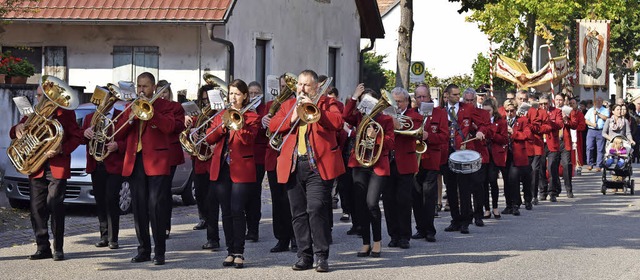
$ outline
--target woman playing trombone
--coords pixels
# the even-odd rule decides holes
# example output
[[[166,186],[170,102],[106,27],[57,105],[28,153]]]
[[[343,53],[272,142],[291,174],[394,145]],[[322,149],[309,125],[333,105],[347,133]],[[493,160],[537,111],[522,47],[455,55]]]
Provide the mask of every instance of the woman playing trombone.
[[[259,121],[256,113],[248,109],[253,105],[249,104],[248,87],[243,80],[234,80],[229,86],[229,93],[227,100],[231,108],[222,114],[218,114],[212,121],[207,133],[206,141],[211,145],[215,145],[210,170],[211,192],[209,192],[209,200],[217,199],[221,205],[223,226],[228,255],[223,262],[223,266],[234,266],[241,269],[244,265],[244,250],[246,226],[245,210],[249,195],[255,187],[256,177],[255,161],[252,147],[257,134]],[[228,117],[233,112],[240,114],[241,118]]]

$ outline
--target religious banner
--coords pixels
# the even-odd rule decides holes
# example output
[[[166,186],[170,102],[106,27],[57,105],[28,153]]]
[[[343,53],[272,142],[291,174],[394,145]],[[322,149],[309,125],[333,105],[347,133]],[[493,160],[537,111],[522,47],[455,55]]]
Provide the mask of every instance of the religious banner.
[[[577,20],[578,39],[576,40],[577,44],[577,49],[576,70],[578,78],[578,84],[585,87],[602,86],[607,86],[608,76],[609,36],[609,20],[586,20]]]
[[[515,84],[520,88],[526,88],[537,87],[543,85],[548,85],[547,90],[549,90],[551,80],[555,85],[563,78],[569,74],[569,64],[566,56],[557,57],[553,58],[539,70],[533,73],[530,73],[526,65],[523,63],[509,57],[498,55],[496,62],[495,71],[496,77],[504,79]]]

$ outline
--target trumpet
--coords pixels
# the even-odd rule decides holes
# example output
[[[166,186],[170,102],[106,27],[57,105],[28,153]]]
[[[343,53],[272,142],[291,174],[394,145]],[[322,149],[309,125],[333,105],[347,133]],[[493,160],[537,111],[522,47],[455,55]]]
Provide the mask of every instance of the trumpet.
[[[328,77],[321,85],[314,99],[309,103],[298,104],[297,106],[293,106],[285,116],[282,122],[275,131],[280,131],[285,122],[288,122],[293,111],[296,110],[299,117],[292,125],[288,133],[283,137],[278,133],[274,133],[269,140],[270,147],[277,151],[280,151],[284,142],[286,141],[293,131],[301,121],[310,124],[317,122],[320,118],[321,114],[317,104],[321,96],[325,95],[333,79],[332,77]],[[298,102],[302,96],[298,96],[297,100]],[[278,136],[283,140],[277,140]]]
[[[391,95],[386,91],[382,90],[382,96],[375,105],[374,105],[369,114],[365,115],[358,126],[356,132],[356,137],[354,151],[357,161],[364,167],[371,167],[378,161],[383,148],[381,144],[376,147],[377,139],[384,139],[384,131],[381,125],[372,118],[385,109],[390,106],[396,106],[395,101]],[[372,137],[367,134],[367,130],[371,127],[375,130],[375,136]]]
[[[224,112],[222,116],[222,122],[203,137],[196,142],[196,146],[200,144],[209,136],[215,131],[224,125],[228,130],[235,131],[242,129],[244,125],[244,119],[243,114],[250,110],[254,110],[254,106],[262,99],[262,94],[251,99],[250,103],[245,106],[240,110],[230,108],[230,104],[228,105],[226,110],[216,113],[211,119],[215,118],[219,113]]]
[[[267,117],[272,118],[278,110],[283,102],[289,99],[296,91],[297,77],[290,73],[286,73],[282,76],[284,77],[286,86],[282,89],[278,95],[274,100],[268,112]],[[272,139],[269,143],[271,147],[277,147],[281,145],[282,141],[282,134],[276,134],[276,136],[272,138],[272,134],[268,128],[266,131],[266,136],[268,139]]]

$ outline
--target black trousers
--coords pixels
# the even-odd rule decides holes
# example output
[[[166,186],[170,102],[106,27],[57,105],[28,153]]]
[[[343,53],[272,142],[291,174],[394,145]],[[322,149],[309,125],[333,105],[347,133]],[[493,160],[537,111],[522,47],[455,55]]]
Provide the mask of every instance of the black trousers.
[[[560,163],[563,169],[563,175],[562,173],[565,188],[568,193],[572,193],[572,178],[573,166],[571,158],[571,150],[565,150],[564,142],[561,140],[560,147]]]
[[[434,235],[437,233],[434,225],[435,209],[438,198],[438,192],[437,179],[439,172],[434,170],[427,170],[421,168],[416,176],[417,183],[415,188],[413,188],[412,194],[413,198],[412,201],[414,217],[417,231],[425,235],[429,234]]]
[[[201,219],[205,221],[207,225],[206,231],[207,241],[219,241],[219,225],[220,205],[216,195],[211,186],[210,179],[209,181],[210,175],[208,172],[203,174],[194,174],[195,193],[198,210]]]
[[[113,242],[118,242],[120,212],[119,203],[119,193],[124,178],[119,174],[111,174],[107,172],[104,163],[98,163],[95,171],[91,173],[93,189],[93,194],[95,198],[97,213],[99,224],[100,239],[104,241]]]
[[[522,198],[520,192],[520,184],[522,184],[522,192],[524,197],[524,201],[530,203],[535,195],[534,194],[534,186],[531,184],[534,178],[531,165],[523,166],[514,166],[511,152],[510,154],[509,152],[507,160],[507,165],[509,169],[508,174],[508,180],[506,180],[505,185],[504,194],[507,207],[519,207],[522,203]],[[529,157],[530,163],[533,157]]]
[[[338,183],[337,184],[337,191],[340,198],[340,205],[343,213],[353,215],[353,202],[354,204],[353,197],[353,181],[351,169],[352,168],[346,167],[346,172],[337,178]]]
[[[545,196],[548,194],[554,196],[560,195],[561,188],[559,176],[560,156],[560,152],[555,152],[549,151],[545,145],[545,150],[547,157],[547,163],[546,168],[549,174],[549,180],[547,180],[546,173],[540,174],[544,177],[542,188],[539,193]],[[546,181],[549,184],[544,184]]]
[[[367,168],[357,167],[353,169],[353,179],[356,190],[356,208],[361,224],[361,232],[364,246],[371,244],[371,234],[373,234],[373,242],[381,241],[381,213],[379,203],[381,194],[388,180],[388,176],[379,176],[374,173],[372,168]]]
[[[255,183],[235,183],[231,181],[229,165],[223,161],[218,179],[217,181],[211,181],[212,189],[218,199],[221,207],[223,228],[225,236],[225,241],[227,248],[229,254],[243,254],[244,252],[246,225],[246,215],[245,210],[247,206],[250,195],[255,187]]]
[[[37,246],[37,250],[45,251],[50,249],[51,245],[49,241],[48,225],[49,217],[51,217],[51,229],[54,239],[53,245],[55,251],[63,251],[65,212],[63,203],[66,190],[67,179],[54,179],[48,167],[48,163],[45,163],[45,173],[43,177],[30,179],[30,207],[32,228],[34,232]]]
[[[501,173],[503,178],[503,185],[506,186],[507,184],[508,173],[507,175],[508,168],[504,167],[496,166],[492,158],[487,165],[486,179],[483,184],[484,198],[483,209],[490,212],[491,208],[496,209],[498,208],[499,193],[498,178],[498,174]],[[489,195],[491,198],[491,205],[489,202]]]
[[[533,197],[537,197],[539,190],[539,186],[541,179],[542,165],[543,165],[541,161],[543,156],[536,155],[534,156],[529,156],[529,162],[532,169],[531,178],[531,187],[533,191]],[[520,204],[522,204],[521,202],[520,200]]]
[[[298,157],[295,170],[290,176],[286,186],[291,208],[292,222],[294,234],[297,241],[299,258],[312,259],[314,254],[320,258],[328,258],[329,254],[330,223],[327,213],[327,208],[331,208],[331,189],[334,180],[323,180],[318,172],[311,168],[309,161],[307,157]]]
[[[166,249],[166,231],[168,216],[170,216],[169,208],[171,195],[171,191],[166,186],[166,176],[147,176],[145,173],[142,158],[142,154],[138,152],[132,174],[130,178],[132,193],[132,203],[136,233],[139,242],[138,251],[139,254],[149,256],[151,252],[151,243],[149,231],[150,224],[155,245],[154,250],[156,256],[164,256]]]
[[[488,199],[485,194],[489,191],[485,187],[485,182],[488,176],[488,164],[482,164],[480,170],[479,170],[473,174],[473,179],[471,187],[472,189],[473,203],[474,209],[473,214],[474,218],[479,219],[483,218],[484,214],[483,209],[484,202]]]
[[[256,180],[255,187],[251,191],[248,198],[246,213],[247,230],[248,234],[252,234],[259,235],[259,224],[261,217],[261,209],[262,203],[261,199],[262,193],[262,184],[264,177],[265,173],[265,169],[264,165],[260,165],[256,164]]]
[[[172,190],[171,192],[173,179],[176,171],[177,166],[171,166],[170,172],[170,176],[165,176],[165,180],[164,182],[165,186],[169,191],[169,199],[168,210],[167,221],[166,230],[169,231],[171,230],[171,222],[173,203]]]
[[[267,171],[267,175],[269,183],[272,202],[272,222],[274,237],[280,242],[288,243],[294,236],[292,222],[291,210],[288,196],[287,195],[286,185],[277,182],[277,171]]]
[[[385,217],[388,233],[392,240],[410,240],[411,236],[411,210],[412,192],[416,187],[416,180],[414,174],[400,174],[397,169],[397,165],[395,159],[391,163],[391,175],[387,181],[387,185],[383,188],[382,197]]]
[[[473,192],[474,184],[479,182],[475,175],[477,172],[469,174],[459,174],[452,171],[447,164],[442,165],[443,178],[447,187],[446,188],[447,200],[449,204],[452,218],[451,223],[459,226],[462,225],[467,225],[472,222],[473,214],[471,199],[471,193]]]
[[[538,173],[539,179],[537,188],[537,192],[538,194],[546,196],[548,194],[549,182],[547,175],[547,171],[549,167],[549,157],[550,153],[547,147],[546,142],[544,145],[544,149],[543,154],[540,158],[540,172]]]

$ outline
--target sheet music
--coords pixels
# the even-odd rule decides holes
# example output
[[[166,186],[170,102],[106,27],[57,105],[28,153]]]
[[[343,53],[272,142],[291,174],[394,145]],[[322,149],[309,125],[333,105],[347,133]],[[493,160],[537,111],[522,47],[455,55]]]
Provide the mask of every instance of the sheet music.
[[[275,97],[275,96],[279,95],[280,91],[280,81],[279,76],[273,75],[268,75],[267,78],[267,91],[268,93]]]
[[[21,115],[22,116],[26,116],[30,115],[34,113],[33,107],[27,97],[23,96],[17,96],[19,97],[14,97],[13,100],[15,104]]]
[[[435,105],[436,104],[432,103],[422,102],[420,105],[420,114],[426,116],[431,116]]]
[[[222,92],[221,90],[216,88],[208,91],[207,92],[211,108],[215,110],[221,110],[225,108],[224,104],[225,104],[223,100]]]
[[[374,106],[377,102],[378,100],[375,98],[367,94],[363,96],[357,108],[359,111],[365,115],[369,115]]]
[[[185,112],[185,115],[190,116],[197,116],[201,114],[201,111],[194,101],[189,101],[181,104]]]
[[[572,107],[564,105],[561,109],[564,116],[569,116],[573,109]]]
[[[123,98],[128,99],[132,99],[137,97],[137,95],[136,88],[134,83],[130,81],[119,81],[118,83],[118,87],[119,87],[123,95],[124,95]]]

